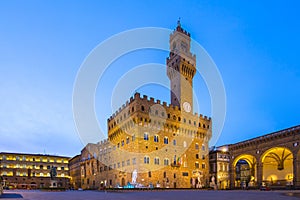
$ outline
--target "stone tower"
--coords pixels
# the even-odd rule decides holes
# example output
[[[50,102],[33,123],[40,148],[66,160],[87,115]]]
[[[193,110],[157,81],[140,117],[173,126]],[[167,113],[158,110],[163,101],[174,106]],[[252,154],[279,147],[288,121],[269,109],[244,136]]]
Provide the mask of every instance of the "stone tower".
[[[108,135],[108,140],[101,141],[96,144],[91,144],[81,152],[81,157],[82,161],[81,165],[82,175],[81,173],[82,184],[84,189],[93,188],[114,187],[117,185],[125,187],[129,187],[128,182],[134,185],[141,184],[145,186],[150,185],[163,188],[201,188],[209,181],[208,142],[211,136],[211,118],[193,112],[193,78],[196,72],[196,57],[190,51],[190,34],[181,28],[180,21],[178,21],[177,27],[170,36],[170,53],[167,59],[167,74],[170,80],[171,88],[171,103],[163,102],[157,99],[136,93],[113,114],[107,119]]]
[[[173,33],[170,36],[170,42],[169,40],[170,47],[170,53],[167,59],[167,74],[170,80],[171,100],[171,104],[179,107],[183,111],[188,112],[193,112],[193,78],[196,72],[196,56],[190,52],[190,43],[191,41],[190,34],[182,28],[179,19],[177,25],[177,26]]]

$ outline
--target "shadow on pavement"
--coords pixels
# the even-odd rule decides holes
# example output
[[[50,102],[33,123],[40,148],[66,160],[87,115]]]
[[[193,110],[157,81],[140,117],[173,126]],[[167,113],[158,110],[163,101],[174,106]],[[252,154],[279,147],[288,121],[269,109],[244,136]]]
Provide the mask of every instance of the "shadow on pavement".
[[[5,193],[1,195],[0,198],[1,199],[17,198],[23,198],[23,196],[19,194],[14,193],[10,193],[6,194]]]

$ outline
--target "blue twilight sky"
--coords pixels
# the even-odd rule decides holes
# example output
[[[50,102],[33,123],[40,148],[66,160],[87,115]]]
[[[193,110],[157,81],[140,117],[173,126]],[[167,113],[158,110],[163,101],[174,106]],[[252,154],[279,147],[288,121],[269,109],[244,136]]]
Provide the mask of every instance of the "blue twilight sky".
[[[236,142],[300,124],[300,62],[299,58],[300,34],[300,1],[184,1],[55,1],[27,1],[1,0],[0,5],[0,151],[24,152],[58,154],[72,156],[79,153],[83,146],[77,134],[73,119],[72,108],[72,99],[73,85],[78,71],[83,61],[98,44],[115,34],[134,28],[145,27],[161,27],[171,29],[175,29],[177,18],[181,17],[182,26],[191,33],[192,38],[199,42],[210,55],[218,67],[223,79],[227,97],[227,113],[224,129],[216,145]],[[114,62],[100,82],[105,89],[98,88],[96,95],[96,106],[98,120],[106,132],[106,120],[114,111],[110,109],[111,92],[121,75],[138,65],[151,62],[164,64],[168,53],[154,50],[146,50],[128,54]],[[201,113],[210,116],[210,105],[209,94],[201,76],[197,75],[195,79],[195,86],[198,95]],[[164,88],[154,85],[147,85],[137,90],[142,93],[169,102],[169,92]]]

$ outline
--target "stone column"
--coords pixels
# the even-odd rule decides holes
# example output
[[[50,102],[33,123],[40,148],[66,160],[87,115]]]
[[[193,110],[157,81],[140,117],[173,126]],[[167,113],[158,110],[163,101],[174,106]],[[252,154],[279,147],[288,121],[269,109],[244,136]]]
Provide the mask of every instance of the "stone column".
[[[263,179],[263,164],[260,160],[256,161],[258,162],[257,165],[257,186],[260,187],[262,183]]]
[[[233,163],[230,162],[229,167],[229,175],[230,185],[230,189],[234,189],[235,183],[235,172],[234,174],[235,170],[235,167],[234,169]]]
[[[293,187],[295,188],[299,188],[300,186],[300,182],[298,177],[298,173],[300,162],[299,160],[298,162],[297,153],[293,153]]]

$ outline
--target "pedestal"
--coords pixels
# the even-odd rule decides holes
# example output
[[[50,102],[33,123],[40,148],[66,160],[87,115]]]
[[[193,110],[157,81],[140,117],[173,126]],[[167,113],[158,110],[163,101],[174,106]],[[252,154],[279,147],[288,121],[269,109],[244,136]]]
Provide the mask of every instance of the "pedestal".
[[[50,188],[57,188],[57,180],[50,180]]]

